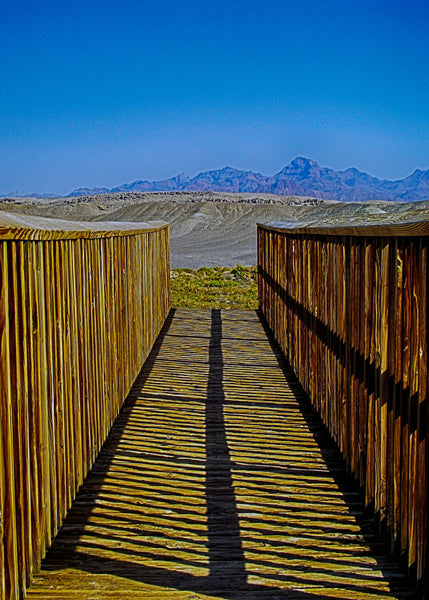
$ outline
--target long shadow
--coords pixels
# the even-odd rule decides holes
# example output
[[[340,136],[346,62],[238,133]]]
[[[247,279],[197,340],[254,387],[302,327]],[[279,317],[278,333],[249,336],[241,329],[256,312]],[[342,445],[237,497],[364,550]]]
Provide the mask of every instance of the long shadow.
[[[248,583],[238,507],[233,485],[233,472],[245,467],[233,464],[228,445],[225,417],[224,364],[222,349],[222,318],[219,309],[211,312],[211,325],[209,347],[209,361],[205,415],[205,481],[201,469],[201,478],[205,483],[205,494],[207,527],[203,518],[186,518],[178,507],[173,506],[161,519],[167,523],[168,533],[160,533],[155,524],[146,524],[142,533],[139,521],[143,511],[133,511],[132,503],[124,502],[126,513],[115,523],[115,517],[122,509],[115,507],[113,516],[107,509],[103,516],[106,532],[111,532],[111,536],[100,531],[92,538],[85,527],[90,521],[92,511],[99,501],[106,502],[106,495],[103,486],[138,400],[142,387],[154,368],[163,342],[175,317],[172,311],[121,412],[104,447],[78,497],[64,522],[66,531],[63,537],[59,536],[49,551],[44,568],[56,570],[61,560],[65,566],[96,575],[113,575],[139,583],[154,585],[171,590],[183,590],[228,600],[249,598],[309,600],[315,597],[324,600],[332,597],[328,590],[339,585],[333,581],[325,580],[318,591],[292,590],[270,585]],[[299,386],[278,351],[273,338],[269,336],[272,348],[296,396],[310,429],[321,444],[322,452],[333,477],[342,484],[342,477],[337,474],[338,465],[332,455],[331,448],[318,434],[319,428],[309,405],[303,401]],[[173,548],[170,555],[158,553],[160,535],[185,543],[191,531],[199,548],[193,555],[180,558]],[[304,574],[276,573],[278,582],[290,581],[302,585]],[[67,542],[67,530],[73,531],[73,540],[82,535],[86,535],[83,550]],[[208,574],[191,574],[188,569],[206,566],[199,559],[208,553]],[[109,539],[114,546],[115,558],[97,552],[104,552],[103,538]],[[165,458],[160,452],[155,459],[168,470],[176,459]],[[192,462],[186,459],[183,475],[185,479],[193,469]],[[344,599],[356,589],[354,584],[344,584]],[[262,533],[256,520],[255,527],[247,525],[247,534]],[[120,546],[132,535],[134,549]],[[254,465],[253,470],[264,475],[266,467]],[[363,580],[358,591],[365,593],[366,588]],[[134,473],[134,482],[139,485],[140,481]],[[142,543],[143,536],[149,536],[149,541]],[[267,563],[270,568],[278,566],[274,563]],[[368,595],[375,592],[369,585]],[[283,550],[281,556],[287,556],[287,551]],[[327,568],[328,575],[335,572]],[[113,495],[107,505],[114,501]]]
[[[276,339],[266,319],[261,310],[257,310],[258,317],[265,332],[273,352],[289,386],[294,390],[297,403],[300,411],[312,435],[318,446],[330,476],[334,479],[343,498],[350,510],[354,515],[365,541],[385,578],[394,588],[398,589],[398,583],[405,593],[410,592],[410,588],[405,577],[392,576],[392,567],[395,568],[396,564],[393,558],[388,560],[390,566],[384,567],[387,553],[385,540],[365,506],[363,492],[358,483],[347,470],[347,466],[335,441],[308,397]]]
[[[353,346],[348,346],[345,341],[316,315],[290,295],[287,290],[264,269],[260,267],[259,272],[264,280],[278,296],[287,308],[293,312],[307,328],[313,332],[318,338],[334,355],[344,368],[348,369],[350,376],[354,376],[365,388],[368,395],[375,394],[380,389],[382,377],[381,367],[375,365],[375,360],[365,356]],[[404,387],[402,380],[395,383],[395,376],[388,372],[386,378],[389,392],[383,402],[387,402],[390,410],[392,409],[392,399],[395,394],[402,401],[397,403],[397,411],[402,403],[405,407],[410,407],[401,412],[403,423],[409,427],[410,434],[416,431],[418,422],[424,424],[426,420],[428,397],[421,402],[420,412],[422,416],[418,420],[419,404],[417,393],[411,394],[409,385]],[[426,439],[427,433],[424,425],[422,425],[419,432],[420,439]],[[380,514],[375,514],[376,519],[380,518]],[[368,510],[374,510],[372,506]],[[382,528],[387,524],[383,523]]]
[[[228,446],[223,406],[225,401],[223,385],[222,328],[221,310],[213,309],[211,315],[211,333],[209,349],[209,370],[205,421],[206,429],[206,496],[209,548],[209,565],[210,575],[217,575],[225,570],[225,566],[233,564],[233,573],[228,575],[228,581],[224,583],[233,590],[242,589],[246,584],[247,579],[245,569],[244,553],[240,536],[240,526],[235,495],[233,487],[231,458]]]
[[[382,373],[381,367],[376,365],[375,358],[363,355],[361,351],[342,338],[335,332],[317,315],[290,295],[288,291],[261,266],[259,273],[266,283],[284,304],[320,341],[334,355],[336,359],[347,372],[347,376],[352,377],[366,390],[366,396],[359,410],[367,411],[368,396],[374,395],[374,403],[387,404],[388,413],[393,413],[393,420],[400,420],[401,434],[411,438],[412,434],[418,433],[419,444],[428,444],[427,420],[429,400],[427,385],[424,398],[419,400],[418,389],[412,393],[409,382],[405,384],[404,378],[398,378],[390,367]],[[403,572],[408,574],[410,581],[417,581],[417,590],[422,597],[428,594],[426,577],[422,574],[423,579],[417,580],[417,563],[415,557],[412,565],[407,564],[407,554],[401,546],[401,539],[395,539],[393,549],[390,549],[393,525],[388,520],[386,513],[377,509],[373,497],[367,505],[365,510],[386,540],[386,548],[397,560]],[[359,462],[364,465],[368,459],[367,432],[361,431],[359,435]],[[388,393],[381,394],[384,379]],[[392,448],[388,452],[394,452]]]

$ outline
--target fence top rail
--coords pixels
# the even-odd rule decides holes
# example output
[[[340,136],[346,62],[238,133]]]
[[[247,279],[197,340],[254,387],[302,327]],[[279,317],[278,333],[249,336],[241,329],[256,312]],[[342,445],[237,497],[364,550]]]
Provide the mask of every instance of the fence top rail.
[[[73,221],[17,214],[0,211],[0,240],[39,241],[74,239],[89,239],[125,236],[148,233],[169,227],[167,223],[163,221],[137,222],[129,222],[101,221],[95,222]]]
[[[359,225],[349,224],[327,224],[323,226],[315,222],[307,222],[275,221],[256,224],[261,228],[277,232],[281,232],[293,235],[300,234],[330,236],[391,237],[429,236],[429,220],[414,222],[371,224],[363,224]]]

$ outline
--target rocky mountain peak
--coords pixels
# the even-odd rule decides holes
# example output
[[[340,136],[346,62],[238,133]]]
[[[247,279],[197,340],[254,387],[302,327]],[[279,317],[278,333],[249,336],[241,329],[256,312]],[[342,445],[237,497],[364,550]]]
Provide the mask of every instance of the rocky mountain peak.
[[[202,172],[191,178],[183,172],[170,179],[150,182],[141,180],[112,189],[91,190],[86,188],[74,191],[69,196],[84,195],[110,192],[135,191],[206,191],[240,193],[270,193],[284,195],[298,195],[316,198],[344,201],[391,200],[413,201],[429,199],[429,170],[423,171],[418,169],[411,175],[403,180],[391,181],[377,179],[353,167],[340,171],[321,166],[314,160],[300,156],[296,158],[275,175],[265,176],[255,172],[236,169],[230,166],[226,166],[220,169]]]
[[[295,169],[307,169],[313,167],[319,167],[318,163],[314,160],[303,157],[297,157],[293,160],[292,160],[289,166]]]
[[[172,179],[175,181],[180,184],[184,184],[190,181],[190,177],[185,173],[181,173]]]

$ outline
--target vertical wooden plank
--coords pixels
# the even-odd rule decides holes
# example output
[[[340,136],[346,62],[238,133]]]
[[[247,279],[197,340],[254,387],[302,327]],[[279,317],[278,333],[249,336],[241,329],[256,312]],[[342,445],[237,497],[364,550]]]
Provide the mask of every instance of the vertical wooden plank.
[[[267,260],[267,268],[276,282],[267,292],[266,311],[295,371],[349,462],[350,469],[365,488],[366,504],[370,513],[377,515],[382,531],[388,534],[392,550],[398,546],[411,579],[427,583],[427,529],[428,477],[427,321],[428,309],[427,239],[373,237],[346,239],[338,235],[326,237],[322,246],[318,247],[318,240],[300,233],[286,232],[285,257],[286,280],[284,285],[293,300],[282,315],[278,289],[281,284],[279,232],[267,232],[267,251],[260,256],[261,263]],[[330,291],[322,295],[320,299],[314,288]],[[318,377],[308,372],[309,363]],[[315,336],[316,322],[319,330]]]
[[[324,414],[324,422],[330,430],[332,436],[334,437],[334,417],[333,402],[334,394],[333,390],[334,386],[334,371],[333,367],[334,361],[334,334],[333,330],[334,322],[334,276],[333,237],[326,238],[327,254],[327,272],[326,289],[330,291],[330,299],[326,298],[325,302],[327,306],[326,315],[327,334],[325,355],[326,357],[325,367],[326,379],[326,391],[324,395],[324,409],[322,413],[322,419]]]
[[[27,346],[26,350],[28,370],[27,380],[28,384],[27,404],[28,404],[30,474],[31,532],[31,570],[38,570],[40,563],[40,552],[39,548],[41,536],[40,508],[41,498],[39,491],[40,470],[39,453],[38,401],[37,368],[35,353],[37,349],[34,333],[37,327],[37,322],[35,306],[35,245],[31,242],[25,242],[23,248],[23,261],[26,269],[25,274],[26,288],[25,292],[26,304],[25,318],[27,334]]]
[[[398,249],[397,238],[389,238],[388,243],[388,299],[388,324],[387,347],[387,374],[382,373],[383,383],[383,389],[387,396],[387,473],[386,496],[386,524],[388,532],[388,538],[391,554],[395,549],[395,454],[396,450],[395,427],[395,406],[397,401],[395,383],[397,322],[398,318],[397,309],[398,300],[397,287],[398,274],[397,265],[397,257]]]
[[[323,387],[321,391],[320,406],[322,420],[327,425],[330,421],[328,408],[330,401],[330,392],[331,380],[330,375],[331,371],[330,367],[332,350],[330,343],[332,337],[331,332],[331,325],[332,297],[327,298],[329,289],[329,297],[331,292],[332,271],[331,252],[331,247],[330,238],[324,236],[323,240],[324,256],[324,280],[323,282],[326,293],[324,294],[320,291],[322,306],[323,304],[323,320],[324,326],[323,333],[323,361],[322,365],[323,373]]]
[[[368,406],[368,392],[365,380],[366,348],[366,321],[367,317],[366,312],[366,287],[367,283],[366,278],[366,262],[367,258],[366,251],[366,247],[367,243],[365,238],[359,238],[360,252],[360,262],[359,266],[360,272],[360,289],[361,289],[359,317],[359,414],[358,418],[359,424],[358,442],[359,450],[359,481],[360,485],[364,490],[366,486],[367,454]]]
[[[6,430],[5,415],[5,411],[2,410],[0,414],[0,496],[0,600],[6,600],[6,552],[7,550],[5,546],[6,537],[5,524],[5,518],[6,504],[5,500],[6,486],[6,463],[4,447],[4,436],[2,432]],[[1,330],[0,331],[0,340],[2,335]],[[1,345],[0,347],[0,357],[1,355]],[[2,402],[0,405],[3,408]]]
[[[294,372],[298,373],[299,369],[300,353],[300,322],[297,310],[299,310],[301,295],[301,282],[302,260],[302,246],[300,236],[296,236],[294,240],[294,351],[292,356]]]
[[[53,241],[47,241],[41,246],[44,259],[44,318],[45,324],[44,343],[46,355],[46,390],[47,412],[47,445],[49,472],[49,504],[50,510],[46,524],[49,532],[49,541],[54,537],[59,525],[59,506],[57,474],[57,454],[58,436],[57,423],[58,415],[57,406],[58,396],[56,388],[57,384],[57,367],[55,360],[57,349],[55,332],[56,326],[55,283],[53,257]]]
[[[332,422],[334,437],[340,451],[342,450],[341,443],[341,420],[342,408],[341,399],[342,391],[340,379],[341,366],[339,361],[340,351],[340,315],[341,305],[342,275],[340,265],[340,242],[337,236],[333,241],[333,272],[334,298],[332,314],[332,335],[331,342],[333,351],[332,356],[333,381],[332,382],[332,403],[333,407],[332,418]]]
[[[264,280],[262,274],[264,268],[263,261],[265,255],[264,250],[265,234],[265,230],[258,224],[257,231],[258,240],[257,247],[257,267],[258,289],[258,301],[259,307],[265,315],[265,297]]]
[[[333,351],[331,355],[332,365],[332,385],[331,389],[332,395],[332,414],[331,412],[333,437],[341,451],[341,436],[340,432],[341,420],[341,404],[340,400],[341,388],[339,378],[340,368],[338,360],[339,352],[339,329],[338,325],[339,319],[339,310],[341,306],[340,298],[341,290],[341,273],[339,267],[339,243],[338,238],[334,238],[332,245],[333,275],[333,295],[334,299],[332,311],[331,342]]]
[[[101,431],[101,441],[103,442],[107,437],[114,418],[110,407],[108,403],[108,385],[107,380],[109,376],[107,361],[107,357],[109,342],[109,338],[107,334],[106,312],[108,304],[106,296],[106,240],[101,238],[98,242],[98,247],[97,251],[99,263],[98,268],[98,288],[97,292],[98,298],[98,311],[100,338],[98,351],[99,359],[100,398],[101,414],[106,416],[103,420]]]
[[[308,352],[308,339],[309,317],[309,237],[305,234],[302,238],[302,269],[301,292],[301,316],[300,320],[301,336],[301,356],[299,364],[301,378],[300,379],[307,394],[309,393],[308,370],[309,363]]]
[[[349,468],[352,474],[356,475],[355,455],[355,417],[356,409],[355,386],[355,342],[357,313],[355,309],[354,302],[357,292],[355,271],[356,273],[356,239],[354,238],[348,240],[349,247],[348,260],[345,267],[348,272],[346,291],[346,315],[347,321],[346,336],[347,376],[348,399],[347,404],[347,440]]]
[[[380,504],[381,490],[380,456],[381,448],[381,409],[380,390],[381,328],[381,252],[380,241],[378,238],[374,241],[375,250],[374,286],[373,305],[373,314],[374,316],[372,330],[372,357],[374,369],[374,510],[377,520],[378,525],[380,521],[380,512],[381,508]]]
[[[15,466],[17,536],[19,580],[21,594],[31,579],[32,562],[31,557],[31,539],[32,535],[31,520],[29,431],[28,394],[27,376],[28,366],[26,352],[27,333],[25,312],[26,305],[23,281],[25,274],[25,266],[22,259],[22,243],[8,243],[9,264],[8,268],[9,276],[9,290],[8,307],[11,342],[10,347],[10,377],[12,385],[11,392],[14,400],[12,404],[13,422],[13,435],[15,450],[14,462]]]
[[[97,252],[96,250],[97,240],[87,240],[85,244],[87,248],[89,259],[90,273],[88,279],[88,292],[89,296],[88,315],[90,353],[89,374],[91,385],[88,398],[91,412],[91,426],[92,436],[89,470],[97,456],[101,444],[100,433],[100,423],[101,419],[100,408],[100,396],[98,370],[98,338],[97,315]]]
[[[21,390],[21,380],[18,363],[20,354],[18,336],[19,307],[16,302],[18,293],[17,288],[17,258],[14,244],[8,243],[6,247],[7,256],[8,292],[6,299],[6,305],[8,312],[8,345],[9,361],[8,372],[9,385],[11,429],[9,433],[11,440],[11,446],[13,450],[12,466],[14,475],[14,496],[16,505],[14,509],[16,521],[15,528],[15,540],[17,556],[17,579],[20,589],[25,571],[23,539],[25,525],[23,521],[23,475],[22,470],[24,458],[23,451],[21,412],[22,395]]]
[[[287,271],[286,293],[288,298],[293,298],[292,288],[293,282],[293,239],[289,234],[287,237],[286,251],[287,255],[287,263],[286,267]],[[286,308],[287,330],[287,357],[290,363],[291,361],[293,342],[293,317],[290,302]]]
[[[381,409],[380,386],[381,358],[381,314],[382,310],[381,299],[381,244],[378,237],[375,242],[375,259],[374,282],[373,311],[374,317],[372,331],[372,357],[374,369],[374,512],[379,525],[381,516],[381,465],[380,461],[381,449]]]
[[[428,391],[428,349],[427,345],[428,325],[428,246],[428,238],[419,240],[419,251],[420,261],[418,279],[419,277],[419,329],[418,370],[419,374],[418,391],[418,398],[419,412],[418,416],[417,477],[416,509],[417,515],[417,529],[416,533],[417,545],[417,551],[416,555],[417,569],[416,575],[418,592],[422,595],[429,593],[428,554],[429,545],[428,540],[429,472],[428,438],[429,434]]]
[[[146,234],[113,236],[108,240],[90,239],[0,242],[0,378],[0,533],[0,596],[3,600],[18,597],[42,557],[107,433],[111,423],[150,348],[169,309],[168,232],[163,230]],[[112,399],[112,410],[106,405],[107,391],[116,390],[120,395]],[[146,313],[146,327],[139,318],[144,301],[150,309]],[[121,342],[110,351],[110,335]],[[145,338],[142,351],[135,351],[140,338]],[[105,287],[108,268],[113,280]],[[103,255],[109,248],[112,256]],[[150,295],[143,300],[142,291]],[[107,314],[114,316],[108,324]],[[145,258],[139,255],[144,248]]]
[[[407,239],[404,243],[403,278],[403,305],[402,370],[401,378],[402,384],[402,397],[401,418],[402,430],[401,453],[401,561],[404,567],[408,568],[409,518],[409,461],[410,439],[409,419],[410,415],[410,386],[411,352],[412,308],[412,268],[413,242]]]
[[[383,239],[380,242],[380,298],[379,303],[380,307],[379,358],[380,385],[379,392],[379,450],[377,454],[379,465],[379,475],[378,479],[379,491],[379,513],[380,511],[379,521],[383,532],[386,536],[387,482],[387,456],[388,434],[388,382],[389,316],[389,248],[387,240]]]
[[[317,263],[315,252],[315,241],[313,236],[308,238],[308,264],[307,287],[308,307],[309,315],[307,327],[307,342],[308,378],[308,387],[310,396],[316,399],[314,391],[315,383],[314,373],[317,368],[317,360],[315,352],[316,343],[314,331],[317,315],[317,303],[314,290],[316,283],[318,274]]]
[[[351,471],[351,423],[352,419],[351,408],[352,410],[350,389],[351,385],[351,372],[350,358],[352,329],[351,316],[351,302],[350,298],[351,290],[351,242],[349,237],[342,236],[340,248],[341,252],[342,288],[342,299],[340,311],[341,353],[340,359],[341,367],[341,435],[343,456],[345,457],[347,466]]]
[[[350,369],[351,373],[350,382],[350,424],[349,429],[351,454],[350,459],[352,471],[356,480],[360,478],[359,459],[360,454],[359,445],[360,421],[359,418],[359,402],[360,398],[359,389],[360,382],[359,378],[360,339],[360,326],[361,322],[360,315],[362,311],[362,305],[360,279],[361,253],[361,239],[356,237],[351,240],[351,258],[350,265],[351,269],[350,286],[350,316],[351,320],[350,327]]]
[[[410,278],[412,279],[411,288],[411,330],[410,347],[409,408],[409,461],[408,465],[409,477],[408,520],[409,525],[408,544],[408,567],[410,580],[415,581],[417,573],[417,536],[418,514],[419,508],[417,503],[419,499],[418,488],[418,435],[419,425],[418,421],[419,413],[419,369],[420,363],[419,358],[420,302],[420,245],[418,239],[413,242],[410,264],[411,271]]]
[[[0,502],[3,564],[1,565],[2,573],[1,591],[3,596],[9,600],[18,599],[20,594],[18,556],[18,539],[16,509],[16,501],[15,464],[14,457],[16,441],[13,434],[13,417],[11,373],[10,348],[11,336],[10,325],[9,294],[10,290],[9,286],[8,249],[9,242],[1,241],[0,246],[0,374],[0,411],[2,464],[0,472],[2,480]]]
[[[273,262],[274,248],[275,236],[274,232],[269,231],[268,236],[268,250],[269,260],[267,264],[267,272],[269,277],[267,281],[267,292],[268,296],[267,307],[269,321],[272,327],[274,326],[273,321],[273,290],[272,279],[274,274],[273,271]]]
[[[320,332],[321,337],[319,340],[320,360],[319,371],[319,408],[322,419],[325,419],[324,412],[325,399],[327,395],[328,380],[327,375],[329,348],[323,332],[328,330],[328,300],[327,296],[328,284],[328,265],[327,242],[326,238],[319,238],[319,244],[321,255],[321,284],[317,291],[319,302],[321,320],[323,324],[323,328]]]
[[[71,503],[75,489],[83,482],[84,474],[84,455],[85,457],[83,423],[81,414],[82,410],[82,397],[83,391],[81,386],[82,376],[82,364],[81,355],[83,351],[81,330],[82,324],[82,304],[80,295],[79,248],[79,240],[67,243],[67,260],[66,265],[69,276],[67,280],[67,295],[70,302],[67,313],[69,326],[66,349],[72,377],[67,409],[69,426],[68,434],[69,438],[68,447],[74,448],[68,466],[71,476],[68,483],[68,502]]]
[[[163,252],[163,258],[166,282],[166,294],[164,298],[164,312],[162,322],[163,324],[167,317],[170,309],[171,301],[171,283],[170,272],[171,268],[170,245],[170,235],[169,228],[162,229],[162,234],[164,239]]]
[[[89,316],[90,304],[88,288],[88,280],[90,276],[87,270],[88,260],[86,245],[86,240],[81,239],[77,241],[75,251],[75,266],[78,279],[77,286],[78,290],[79,318],[79,349],[78,349],[80,360],[79,368],[81,397],[80,398],[80,409],[82,444],[82,475],[84,479],[88,471],[91,460],[92,432],[91,427],[90,384],[90,368],[89,364],[90,358],[90,339]]]
[[[365,500],[366,506],[370,511],[374,509],[374,417],[375,393],[375,378],[374,374],[375,366],[375,361],[373,343],[373,336],[374,270],[374,263],[375,259],[374,246],[371,240],[367,240],[365,248],[365,351],[364,355],[365,359],[364,378],[367,389],[367,433],[366,456],[366,463]]]
[[[56,375],[55,386],[56,434],[57,440],[56,457],[57,467],[58,511],[58,527],[61,522],[69,505],[67,481],[70,476],[73,480],[72,469],[67,470],[67,445],[68,441],[67,432],[70,427],[68,420],[69,415],[67,409],[67,393],[70,388],[71,371],[66,350],[66,334],[69,325],[66,315],[66,311],[69,304],[65,282],[68,274],[64,258],[66,242],[52,241],[53,263],[52,277],[53,285],[53,304],[55,308],[54,366]],[[74,454],[74,450],[69,449],[70,454]]]
[[[37,374],[36,372],[38,400],[36,407],[37,413],[39,464],[39,489],[41,501],[39,507],[40,513],[39,517],[41,525],[40,534],[40,544],[41,558],[44,558],[45,550],[51,542],[51,502],[50,489],[51,481],[50,456],[51,452],[49,428],[48,383],[47,340],[47,323],[45,290],[46,274],[46,242],[36,242],[35,247],[35,325],[34,334],[37,359]]]
[[[52,370],[51,379],[53,434],[52,441],[54,445],[51,451],[54,457],[55,469],[53,476],[55,483],[53,498],[53,510],[52,527],[53,535],[56,535],[62,521],[62,508],[64,501],[64,493],[63,489],[64,475],[63,469],[64,463],[64,432],[62,387],[64,382],[63,365],[59,360],[62,355],[61,324],[61,304],[57,300],[57,290],[61,288],[61,280],[57,277],[58,243],[53,239],[49,244],[49,260],[50,264],[49,283],[49,298],[50,306],[48,322],[51,336],[51,344],[48,355]]]
[[[265,229],[263,236],[263,246],[264,252],[263,265],[262,267],[264,271],[264,275],[266,275],[267,264],[268,258],[268,233]],[[264,309],[264,313],[267,317],[268,303],[268,286],[266,280],[264,276],[263,283],[263,287]],[[146,259],[146,252],[145,254],[145,261]]]
[[[396,243],[396,311],[395,348],[394,387],[395,385],[394,408],[394,454],[393,458],[394,462],[394,496],[393,500],[394,504],[394,532],[393,537],[395,554],[401,556],[402,524],[402,511],[401,504],[402,498],[401,487],[402,457],[403,403],[402,370],[402,360],[404,312],[403,307],[403,271],[404,253],[403,240],[399,239]]]

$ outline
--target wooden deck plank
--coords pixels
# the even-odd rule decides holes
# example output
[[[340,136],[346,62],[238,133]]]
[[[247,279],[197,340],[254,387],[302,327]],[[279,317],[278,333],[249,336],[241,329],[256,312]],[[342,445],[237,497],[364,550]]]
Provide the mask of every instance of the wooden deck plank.
[[[270,599],[344,598],[364,600],[413,598],[393,562],[384,554],[383,544],[373,534],[363,516],[362,505],[356,491],[348,486],[336,455],[292,376],[285,369],[280,356],[274,351],[256,314],[250,311],[193,311],[178,309],[163,332],[131,392],[102,451],[75,502],[28,593],[28,598],[58,600],[115,598],[192,600],[205,598]]]

